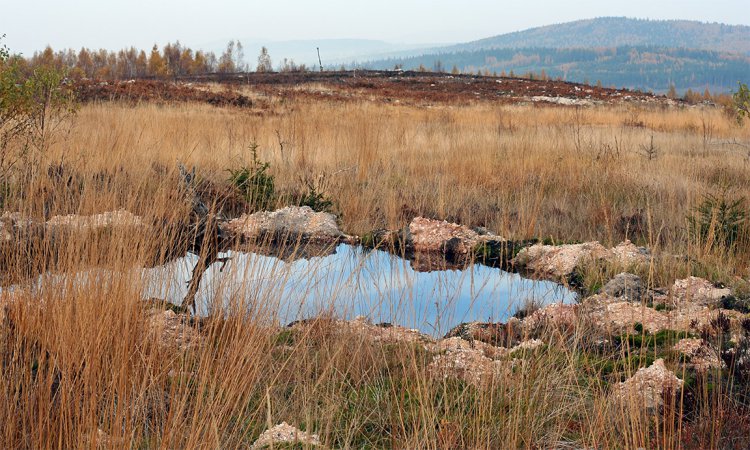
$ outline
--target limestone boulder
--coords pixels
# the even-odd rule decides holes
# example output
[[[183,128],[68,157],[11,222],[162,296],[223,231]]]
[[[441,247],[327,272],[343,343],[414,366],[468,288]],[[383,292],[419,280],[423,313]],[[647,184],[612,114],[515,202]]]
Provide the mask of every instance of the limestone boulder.
[[[430,219],[422,217],[415,217],[409,226],[410,243],[415,253],[442,253],[450,257],[469,256],[479,243],[491,241],[504,241],[501,237],[480,229],[471,229],[465,226],[445,221]]]
[[[264,211],[242,216],[227,222],[222,228],[242,240],[253,241],[266,239],[281,242],[293,242],[301,240],[319,243],[336,243],[344,240],[348,237],[339,228],[335,216],[325,212],[317,212],[306,206],[299,207],[293,206],[273,211]]]
[[[635,246],[631,241],[627,240],[610,249],[609,259],[624,266],[629,266],[647,263],[651,260],[651,253],[644,247]]]
[[[683,380],[679,379],[674,373],[666,368],[664,360],[660,358],[647,368],[641,368],[631,377],[626,380],[615,385],[613,389],[614,399],[626,405],[635,405],[643,408],[652,413],[656,413],[663,404],[666,394],[677,395],[683,384]]]
[[[650,256],[648,250],[642,247],[637,247],[628,240],[613,248],[606,248],[598,242],[593,241],[579,244],[548,245],[538,244],[520,250],[512,262],[518,270],[522,270],[538,278],[549,279],[559,281],[569,281],[574,274],[577,268],[587,262],[598,261],[604,261],[627,266],[648,262]]]
[[[468,341],[459,337],[451,337],[438,341],[428,349],[437,353],[427,368],[428,374],[437,379],[458,379],[478,387],[483,387],[489,385],[495,377],[506,377],[511,375],[519,360],[511,357],[518,352],[533,352],[545,344],[540,340],[534,339],[522,341],[518,344],[510,348],[493,346],[479,341]]]
[[[647,293],[646,287],[640,277],[634,274],[626,273],[620,273],[614,277],[602,288],[602,292],[613,297],[619,297],[631,301],[640,301]]]
[[[548,245],[537,244],[521,250],[513,261],[514,266],[540,278],[559,280],[567,280],[574,272],[578,266],[588,260],[596,260],[605,259],[609,253],[607,249],[598,242],[588,242],[582,244]]]
[[[302,431],[286,422],[282,422],[263,432],[253,444],[250,448],[255,449],[286,448],[291,448],[290,446],[299,445],[304,448],[321,446],[322,444],[319,435]]]
[[[517,319],[510,319],[508,323],[478,322],[468,322],[457,325],[447,332],[444,338],[451,338],[456,337],[470,341],[477,341],[497,346],[505,346],[514,345],[520,341],[521,335],[521,322]]]
[[[708,306],[716,305],[723,299],[731,295],[731,290],[727,288],[719,288],[713,285],[712,283],[705,279],[692,276],[684,279],[676,280],[670,291],[671,298],[675,305],[679,305],[687,303]]]
[[[718,369],[725,366],[717,351],[702,339],[696,338],[685,338],[676,343],[673,349],[687,357],[687,364],[691,367],[700,372],[704,372],[711,369]]]
[[[543,333],[547,330],[551,329],[556,330],[573,330],[577,326],[579,305],[573,304],[553,303],[540,308],[535,311],[523,320],[522,325],[525,332],[533,335]]]
[[[430,345],[434,343],[434,339],[418,330],[388,323],[375,324],[363,316],[358,316],[352,320],[342,320],[325,317],[313,318],[296,321],[289,324],[287,328],[304,332],[316,327],[335,334],[343,334],[356,336],[360,339],[376,343],[398,343]]]
[[[52,230],[60,229],[81,230],[95,230],[104,228],[121,227],[143,227],[145,224],[141,218],[125,210],[119,210],[115,211],[108,211],[103,213],[92,215],[61,215],[55,216],[46,222],[46,228]]]

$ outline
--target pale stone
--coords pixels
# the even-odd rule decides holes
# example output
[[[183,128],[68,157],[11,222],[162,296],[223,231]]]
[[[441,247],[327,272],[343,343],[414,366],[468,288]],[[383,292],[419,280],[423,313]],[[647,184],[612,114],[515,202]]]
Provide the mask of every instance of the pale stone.
[[[338,227],[335,216],[329,213],[317,212],[306,206],[301,207],[291,206],[270,212],[266,211],[254,213],[249,215],[246,214],[225,224],[224,229],[244,239],[257,239],[265,236],[280,237],[290,240],[305,239],[321,242],[336,242],[346,237]]]
[[[269,448],[279,444],[293,444],[297,443],[306,446],[321,446],[321,441],[318,435],[302,431],[292,426],[285,422],[281,423],[263,432],[250,448],[255,449]]]
[[[615,385],[613,392],[615,399],[626,404],[635,404],[641,406],[654,414],[663,404],[663,398],[666,392],[671,392],[675,395],[682,388],[683,381],[676,377],[674,373],[666,368],[663,359],[659,358],[649,368],[640,368],[633,376],[626,380]]]

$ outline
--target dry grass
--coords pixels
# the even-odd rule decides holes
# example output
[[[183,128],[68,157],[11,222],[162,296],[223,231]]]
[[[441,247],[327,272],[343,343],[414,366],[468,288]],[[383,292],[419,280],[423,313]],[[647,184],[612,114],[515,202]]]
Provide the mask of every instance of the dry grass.
[[[740,128],[720,110],[693,108],[673,110],[603,107],[583,110],[532,106],[412,108],[365,103],[333,104],[299,102],[275,110],[272,114],[259,116],[201,106],[155,107],[88,106],[81,111],[72,134],[55,149],[55,155],[91,171],[122,167],[138,176],[153,176],[143,171],[155,162],[171,168],[178,159],[198,166],[206,175],[223,182],[227,170],[249,160],[249,143],[258,142],[261,159],[271,162],[271,171],[282,189],[298,189],[301,177],[315,179],[327,173],[327,194],[338,202],[345,231],[361,234],[379,227],[399,228],[417,214],[483,226],[513,238],[549,237],[568,240],[598,240],[614,244],[625,237],[659,246],[674,253],[687,253],[686,219],[703,195],[728,188],[733,197],[748,197],[750,186],[748,149],[732,142],[748,144],[749,128]],[[640,229],[625,229],[625,217],[640,213]],[[642,147],[650,145],[652,135],[657,154],[653,161],[644,156]]]
[[[6,306],[0,340],[3,376],[0,382],[0,440],[8,447],[43,448],[129,447],[148,448],[238,448],[248,446],[268,425],[285,421],[317,434],[332,448],[531,448],[724,446],[726,433],[745,433],[739,425],[727,431],[729,398],[713,389],[694,410],[716,426],[683,428],[680,420],[686,400],[677,399],[656,418],[612,407],[606,396],[614,375],[603,367],[618,354],[593,357],[583,349],[584,329],[562,337],[550,333],[543,351],[520,356],[522,367],[479,388],[456,380],[433,379],[428,373],[429,355],[418,344],[378,344],[324,321],[301,332],[267,327],[238,313],[202,324],[203,345],[184,349],[163,345],[151,327],[132,268],[168,250],[169,229],[150,234],[114,231],[69,236],[61,243],[30,243],[13,254],[19,279],[30,255],[38,269],[68,274],[89,267],[107,267],[104,283],[90,278],[76,285],[66,278],[44,282],[36,289],[2,293]],[[282,192],[300,189],[300,179],[326,177],[326,194],[336,201],[345,231],[358,235],[379,227],[399,228],[417,214],[485,227],[512,238],[551,237],[560,240],[600,240],[611,245],[626,237],[666,252],[688,255],[722,276],[747,276],[748,252],[702,251],[688,236],[686,218],[702,196],[726,185],[734,196],[750,197],[749,155],[746,148],[728,143],[750,141],[750,127],[739,128],[719,110],[692,108],[676,110],[630,109],[616,106],[581,109],[533,106],[403,107],[361,102],[330,104],[303,101],[279,104],[264,116],[197,105],[152,106],[86,105],[45,156],[47,164],[63,163],[81,178],[71,183],[57,181],[43,169],[22,184],[4,207],[37,216],[73,213],[87,214],[125,208],[150,220],[180,217],[173,168],[178,160],[198,167],[200,174],[219,185],[226,183],[227,170],[249,160],[248,144],[256,141]],[[653,137],[659,156],[650,161],[639,152]],[[623,227],[621,217],[641,213],[639,229]],[[693,269],[689,264],[663,268],[664,278]],[[90,181],[106,171],[105,183]]]

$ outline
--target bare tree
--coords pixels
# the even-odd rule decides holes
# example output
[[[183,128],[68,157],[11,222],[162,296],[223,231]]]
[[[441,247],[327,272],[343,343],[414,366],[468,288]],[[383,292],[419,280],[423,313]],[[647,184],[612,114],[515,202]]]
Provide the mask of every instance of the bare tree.
[[[271,58],[266,47],[263,46],[260,53],[258,57],[258,63],[256,71],[259,72],[271,72],[273,71]]]
[[[235,51],[234,57],[236,70],[240,72],[247,72],[249,68],[245,61],[244,48],[240,40],[236,40]]]
[[[218,64],[218,72],[223,73],[230,73],[236,71],[235,62],[236,45],[234,40],[230,40],[224,53],[220,56]]]

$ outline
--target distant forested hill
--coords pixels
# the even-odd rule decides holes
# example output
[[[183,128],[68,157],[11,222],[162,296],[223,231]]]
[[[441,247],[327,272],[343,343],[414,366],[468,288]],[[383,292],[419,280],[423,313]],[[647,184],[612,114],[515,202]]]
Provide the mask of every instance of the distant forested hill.
[[[609,49],[562,49],[541,48],[484,50],[424,55],[414,57],[383,60],[366,64],[369,68],[388,69],[398,65],[406,69],[415,69],[421,66],[428,70],[441,70],[450,71],[454,66],[462,72],[488,71],[492,73],[522,75],[532,72],[538,76],[543,72],[547,76],[571,81],[595,83],[600,81],[604,85],[658,92],[666,92],[672,84],[680,93],[690,89],[701,92],[707,88],[714,92],[724,92],[736,87],[739,80],[747,81],[750,76],[750,57],[734,54],[702,50],[656,48],[652,47],[621,47]]]
[[[454,67],[463,72],[484,72],[522,75],[531,72],[570,81],[595,83],[600,80],[603,85],[666,92],[673,84],[680,93],[689,89],[702,91],[707,88],[714,92],[725,92],[735,88],[738,81],[750,82],[750,26],[735,26],[687,21],[657,21],[621,18],[597,18],[531,29],[452,46],[423,50],[417,53],[393,55],[389,58],[363,63],[367,68],[388,69],[398,65],[405,69],[450,70]]]
[[[655,47],[699,49],[750,55],[750,26],[721,24],[679,20],[668,21],[658,20],[647,20],[611,17],[604,17],[534,28],[523,31],[500,35],[476,41],[444,48],[448,52],[498,48],[579,48],[651,46]]]

